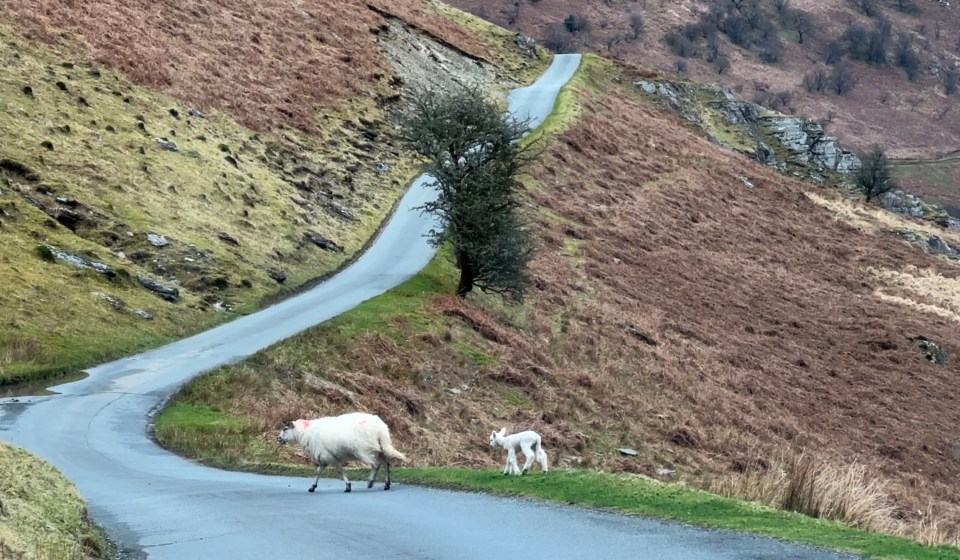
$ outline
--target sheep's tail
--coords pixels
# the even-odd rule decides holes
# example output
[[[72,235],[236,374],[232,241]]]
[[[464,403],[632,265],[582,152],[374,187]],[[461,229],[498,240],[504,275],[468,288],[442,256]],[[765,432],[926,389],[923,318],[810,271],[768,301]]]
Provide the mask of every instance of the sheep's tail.
[[[407,462],[407,457],[396,449],[393,445],[389,432],[379,435],[379,440],[381,451],[388,462]]]

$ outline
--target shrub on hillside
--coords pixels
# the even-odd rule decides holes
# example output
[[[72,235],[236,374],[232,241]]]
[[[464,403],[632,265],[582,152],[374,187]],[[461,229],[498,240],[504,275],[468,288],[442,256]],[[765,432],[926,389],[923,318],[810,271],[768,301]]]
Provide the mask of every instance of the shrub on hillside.
[[[865,196],[867,203],[883,194],[892,190],[897,186],[892,176],[889,163],[884,151],[879,145],[874,145],[869,152],[861,156],[861,167],[856,174],[856,183],[858,187]]]

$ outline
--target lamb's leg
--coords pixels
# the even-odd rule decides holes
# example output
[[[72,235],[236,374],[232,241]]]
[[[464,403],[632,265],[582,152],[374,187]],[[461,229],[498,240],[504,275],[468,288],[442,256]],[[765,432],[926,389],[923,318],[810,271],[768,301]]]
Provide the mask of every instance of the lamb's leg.
[[[515,449],[511,448],[508,452],[508,469],[510,474],[520,474],[520,470],[517,461],[516,453]]]
[[[321,475],[325,469],[327,465],[323,464],[317,467],[316,473],[316,477],[314,482],[312,486],[307,490],[311,493],[315,491],[319,481]]]
[[[371,472],[368,481],[368,489],[372,488],[374,484],[375,480],[381,465],[378,461],[375,466],[371,468]]]
[[[386,481],[384,486],[384,490],[390,490],[392,480],[391,479],[391,466],[389,462],[385,462],[386,468]]]
[[[345,492],[351,492],[351,483],[348,478],[344,470],[342,465],[338,465],[338,469],[340,474],[341,474],[342,478],[346,485]]]
[[[511,467],[511,451],[508,450],[507,453],[506,463],[503,471],[503,475],[507,475],[510,471]]]
[[[525,474],[529,471],[532,466],[535,456],[532,446],[528,443],[522,443],[521,445],[522,451],[525,457],[525,462],[521,474]]]

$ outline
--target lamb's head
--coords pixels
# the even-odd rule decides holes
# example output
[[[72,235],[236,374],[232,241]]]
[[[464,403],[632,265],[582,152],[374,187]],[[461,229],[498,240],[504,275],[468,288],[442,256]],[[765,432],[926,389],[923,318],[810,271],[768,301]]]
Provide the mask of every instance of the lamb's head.
[[[489,442],[490,448],[497,448],[502,446],[502,441],[506,433],[506,428],[502,428],[501,430],[497,431],[492,431],[490,437]]]

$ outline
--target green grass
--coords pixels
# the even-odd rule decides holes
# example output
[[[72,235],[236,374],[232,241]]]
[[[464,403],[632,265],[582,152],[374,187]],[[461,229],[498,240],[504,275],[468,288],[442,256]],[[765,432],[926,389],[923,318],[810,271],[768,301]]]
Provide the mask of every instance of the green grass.
[[[393,471],[395,480],[416,484],[459,490],[491,492],[498,495],[519,496],[599,508],[710,527],[744,532],[860,554],[873,558],[931,560],[960,559],[960,550],[948,547],[928,547],[905,539],[857,530],[835,522],[815,519],[799,514],[779,511],[752,503],[724,498],[678,484],[666,484],[634,475],[619,475],[577,470],[554,470],[545,475],[535,471],[523,477],[508,477],[495,470],[480,470],[449,468],[404,468]]]
[[[110,557],[110,546],[101,532],[89,521],[83,501],[74,486],[52,467],[22,449],[0,442],[0,507],[0,558],[76,560]]]
[[[237,124],[229,115],[213,111],[204,118],[190,117],[191,106],[132,84],[123,76],[78,60],[79,46],[39,47],[0,25],[0,104],[6,108],[0,127],[0,233],[0,307],[6,310],[0,322],[0,385],[42,379],[163,344],[255,310],[278,294],[338,268],[374,234],[415,172],[416,162],[403,151],[389,153],[384,141],[369,155],[350,143],[360,135],[356,123],[360,117],[380,128],[384,139],[393,135],[384,113],[371,98],[345,99],[343,111],[317,111],[323,132],[312,138],[293,131],[257,134]],[[127,272],[113,280],[45,258],[37,248],[44,243]],[[53,212],[57,196],[77,201],[86,220],[74,231],[60,225],[30,201],[37,200]],[[181,282],[181,303],[165,303],[130,279],[139,273]],[[322,201],[290,183],[309,179],[343,198],[338,203],[356,218],[350,222],[321,207]],[[327,252],[302,241],[306,230],[318,231],[345,248],[343,253]],[[160,250],[146,242],[147,233],[165,234],[172,244]],[[179,153],[160,149],[154,137],[165,137],[177,144]],[[268,276],[267,268],[281,269],[288,277],[283,287]],[[210,305],[217,300],[227,302],[236,313],[217,313]],[[114,309],[98,292],[123,301],[123,309]],[[239,242],[238,248],[217,238],[223,231]],[[141,308],[155,317],[147,322],[133,312]],[[375,169],[379,162],[389,165],[385,174]]]

